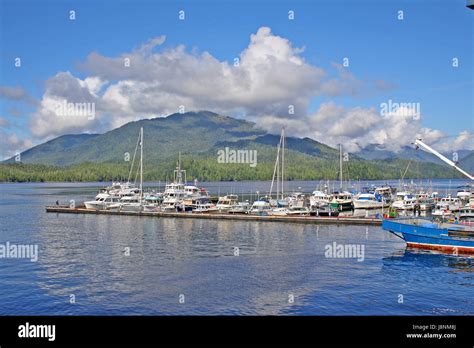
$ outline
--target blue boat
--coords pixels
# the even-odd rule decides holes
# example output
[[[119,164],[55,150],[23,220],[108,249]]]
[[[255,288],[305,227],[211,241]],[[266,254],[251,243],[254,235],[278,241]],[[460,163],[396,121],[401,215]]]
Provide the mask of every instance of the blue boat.
[[[432,250],[437,250],[454,254],[469,254],[474,253],[474,227],[466,225],[454,223],[438,222],[433,220],[417,218],[407,218],[403,219],[384,219],[382,223],[382,228],[405,240],[407,246],[416,248]]]

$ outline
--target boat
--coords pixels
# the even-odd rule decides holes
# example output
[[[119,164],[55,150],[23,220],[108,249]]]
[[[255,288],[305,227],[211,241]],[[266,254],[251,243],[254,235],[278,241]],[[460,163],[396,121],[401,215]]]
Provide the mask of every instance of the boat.
[[[267,200],[261,200],[259,199],[253,203],[250,209],[249,214],[254,215],[269,215],[272,211],[273,210],[270,204]]]
[[[309,202],[310,200],[310,207],[311,209],[316,208],[322,206],[329,205],[331,198],[331,196],[324,192],[317,190],[315,190],[310,197]]]
[[[381,195],[370,193],[362,193],[358,195],[357,195],[353,202],[354,206],[354,209],[377,209],[384,208],[389,206],[389,203],[384,200]]]
[[[96,195],[95,200],[91,201],[87,201],[83,203],[87,209],[101,210],[105,210],[109,207],[114,205],[118,203],[121,197],[119,196],[113,195],[106,193],[98,193],[100,194]]]
[[[300,192],[294,192],[289,196],[284,199],[288,202],[287,206],[291,209],[292,208],[300,208],[305,207],[306,203],[306,198],[304,194]]]
[[[160,210],[160,207],[163,201],[163,197],[162,193],[158,193],[152,192],[150,193],[149,193],[144,196],[143,205],[143,210],[149,212],[155,212]]]
[[[320,203],[320,204],[310,207],[310,215],[315,216],[337,216],[339,215],[339,211],[338,209],[333,207],[328,203],[324,204]]]
[[[458,216],[459,223],[466,223],[470,225],[474,225],[474,206],[467,206],[459,209]]]
[[[353,208],[353,196],[350,192],[346,191],[339,192],[337,191],[332,193],[330,203],[332,207],[338,209],[339,211],[352,210]]]
[[[243,202],[239,202],[231,208],[228,211],[229,214],[248,214],[250,209],[250,203],[247,201]]]
[[[271,209],[268,213],[268,215],[277,216],[284,216],[289,215],[289,209],[285,207],[278,207]]]
[[[141,212],[143,209],[142,201],[140,195],[135,195],[137,196],[126,196],[122,197],[118,203],[114,205],[108,206],[107,210],[117,211],[128,212]]]
[[[238,201],[238,196],[234,194],[229,194],[231,195],[226,195],[218,198],[218,203],[217,201],[216,207],[219,212],[226,212],[233,208],[233,207],[237,205]]]
[[[291,215],[304,216],[310,215],[310,211],[308,207],[300,206],[293,206],[288,209],[288,211],[287,215]]]
[[[454,254],[474,253],[474,227],[456,223],[448,223],[440,221],[418,218],[410,218],[406,219],[384,219],[382,223],[382,228],[390,232],[405,241],[409,247],[431,250],[437,250]]]
[[[210,202],[210,198],[208,197],[199,197],[193,200],[192,208],[192,212],[195,213],[210,213],[218,211],[216,205]]]
[[[447,209],[451,211],[457,211],[461,208],[462,204],[461,200],[459,198],[448,195],[448,196],[440,198],[437,202],[437,206]]]
[[[283,208],[289,206],[289,197],[285,197],[284,192],[284,176],[285,154],[285,131],[282,127],[279,143],[277,147],[277,154],[274,167],[269,193],[265,198],[269,203],[272,208]],[[276,186],[276,198],[272,198],[273,190],[274,186]]]
[[[407,191],[400,191],[402,192],[397,192],[396,195],[395,199],[391,206],[393,208],[399,210],[413,210],[415,206],[416,202],[416,198],[414,195]]]
[[[179,153],[178,163],[174,172],[174,177],[173,182],[169,183],[165,185],[165,190],[163,193],[163,201],[160,210],[164,212],[173,212],[179,210],[187,209],[183,205],[183,200],[187,197],[187,193],[185,188],[186,176],[186,171],[181,169],[181,157]],[[188,187],[188,193],[190,192]]]
[[[457,198],[458,198],[463,201],[469,201],[470,198],[473,197],[474,193],[474,190],[472,186],[473,185],[467,184],[465,185],[464,185],[457,187],[457,195],[456,193]]]

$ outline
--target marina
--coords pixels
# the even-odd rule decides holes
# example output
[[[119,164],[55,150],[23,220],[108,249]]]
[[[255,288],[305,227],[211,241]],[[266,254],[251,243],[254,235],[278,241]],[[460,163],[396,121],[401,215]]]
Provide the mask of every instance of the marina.
[[[59,315],[154,315],[158,313],[173,315],[316,315],[377,315],[390,313],[394,315],[474,315],[474,305],[471,294],[473,259],[462,254],[440,253],[408,247],[403,240],[381,228],[381,219],[374,219],[373,224],[348,224],[332,218],[297,217],[297,221],[289,223],[271,220],[280,217],[225,213],[222,219],[217,213],[207,214],[183,212],[99,212],[82,208],[73,209],[54,206],[54,202],[68,203],[72,199],[78,202],[86,201],[103,187],[103,183],[31,183],[27,184],[3,184],[0,200],[3,211],[0,228],[6,241],[19,243],[29,241],[38,245],[38,261],[7,262],[0,272],[4,282],[0,285],[3,314],[15,314],[19,305],[27,309],[24,314],[35,315],[54,312]],[[212,197],[224,196],[226,192],[233,192],[242,199],[251,201],[251,192],[263,191],[271,182],[202,182]],[[326,258],[325,247],[336,243],[340,245],[365,245],[365,257],[363,262],[348,258]],[[462,184],[462,180],[433,180],[433,187],[441,193],[450,187],[452,195],[456,195],[456,187]],[[310,192],[319,182],[286,182],[287,191]],[[158,192],[164,189],[165,183],[146,182],[146,186]],[[72,306],[68,301],[70,294],[76,294],[77,304]],[[186,304],[182,305],[176,300],[179,294],[186,295]],[[288,294],[295,294],[296,304],[288,305]],[[397,303],[398,294],[404,294],[406,304]],[[372,181],[369,185],[383,185],[381,181]],[[45,206],[51,205],[51,212],[45,214]],[[130,247],[130,256],[125,256],[126,249]],[[240,256],[233,256],[237,247]],[[366,211],[362,210],[360,216],[365,217]],[[368,211],[372,217],[376,211]],[[231,291],[238,286],[239,292]]]
[[[262,215],[256,214],[244,214],[204,213],[187,213],[173,212],[121,211],[99,210],[83,208],[75,208],[55,206],[46,206],[46,212],[51,213],[87,214],[122,215],[158,217],[165,218],[182,218],[205,219],[228,220],[263,221],[295,223],[313,223],[336,224],[359,225],[381,225],[382,220],[377,218],[353,217],[341,217],[337,216],[333,217],[325,216],[326,217],[306,216]]]

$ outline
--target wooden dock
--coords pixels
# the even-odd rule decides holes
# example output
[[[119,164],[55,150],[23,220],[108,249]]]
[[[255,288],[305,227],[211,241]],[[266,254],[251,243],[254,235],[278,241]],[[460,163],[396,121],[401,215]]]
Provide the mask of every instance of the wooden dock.
[[[317,224],[329,224],[352,225],[381,225],[382,220],[375,218],[341,217],[327,217],[305,216],[260,216],[244,214],[216,213],[200,213],[178,212],[123,212],[87,209],[82,207],[74,208],[59,206],[46,206],[46,212],[51,213],[89,214],[106,215],[146,216],[147,217],[174,218],[208,219],[219,220],[261,221],[272,222],[298,223]]]

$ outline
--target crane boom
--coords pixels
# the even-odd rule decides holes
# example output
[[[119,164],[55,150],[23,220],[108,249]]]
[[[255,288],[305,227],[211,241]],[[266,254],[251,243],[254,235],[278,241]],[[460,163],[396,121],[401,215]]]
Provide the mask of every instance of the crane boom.
[[[416,146],[421,148],[425,150],[426,151],[430,152],[449,165],[461,173],[466,176],[471,180],[474,180],[474,176],[473,176],[457,166],[454,162],[450,160],[426,144],[421,141],[421,139],[416,139],[414,143]]]

